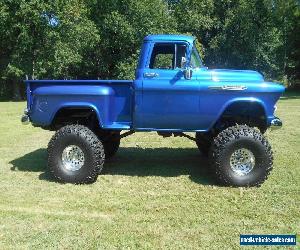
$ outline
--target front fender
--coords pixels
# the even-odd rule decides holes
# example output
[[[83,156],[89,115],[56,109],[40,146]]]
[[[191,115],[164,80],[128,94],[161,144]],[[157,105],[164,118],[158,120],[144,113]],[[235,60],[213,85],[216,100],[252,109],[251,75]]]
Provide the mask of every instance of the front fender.
[[[212,128],[223,115],[226,111],[230,109],[233,105],[237,105],[239,104],[243,105],[248,104],[253,106],[257,106],[261,108],[263,113],[264,117],[267,117],[267,108],[264,102],[260,99],[253,97],[238,97],[230,99],[223,104],[217,113],[214,114],[213,118],[212,118],[207,130],[213,129]],[[236,112],[237,114],[243,110],[236,110]],[[249,114],[251,117],[251,115],[255,116],[255,114]]]

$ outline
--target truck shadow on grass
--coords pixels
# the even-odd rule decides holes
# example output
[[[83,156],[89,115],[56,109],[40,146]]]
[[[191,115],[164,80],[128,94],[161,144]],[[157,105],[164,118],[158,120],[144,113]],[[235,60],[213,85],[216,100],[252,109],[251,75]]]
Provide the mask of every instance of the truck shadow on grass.
[[[209,167],[209,163],[206,157],[203,157],[196,148],[188,148],[184,149],[180,148],[140,148],[129,147],[125,148],[120,148],[117,154],[111,159],[106,161],[101,175],[111,175],[144,176],[151,176],[174,177],[182,175],[188,175],[191,180],[202,185],[216,185]],[[39,149],[13,160],[9,163],[13,165],[11,168],[12,171],[37,172],[44,172],[39,175],[39,179],[53,182],[54,180],[47,170],[47,149]]]

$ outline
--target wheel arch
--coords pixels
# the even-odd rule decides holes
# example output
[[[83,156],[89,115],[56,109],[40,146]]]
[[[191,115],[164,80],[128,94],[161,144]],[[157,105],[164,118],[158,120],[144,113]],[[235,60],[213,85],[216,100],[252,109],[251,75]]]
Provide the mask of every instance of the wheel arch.
[[[248,118],[252,124],[247,124],[250,125],[256,126],[262,130],[265,130],[267,127],[267,115],[266,108],[263,102],[256,98],[241,98],[239,99],[234,99],[227,102],[223,107],[219,115],[217,120],[212,127],[215,127],[221,121],[225,119],[231,119],[235,121],[239,121],[239,118],[242,122],[246,121],[242,119]]]
[[[69,118],[73,117],[73,118],[77,116],[78,118],[83,117],[87,117],[87,115],[94,115],[96,119],[97,125],[102,128],[103,120],[100,115],[100,113],[98,109],[95,105],[88,103],[77,103],[73,104],[74,103],[67,104],[69,103],[59,106],[53,114],[51,120],[51,127],[55,127],[55,126],[58,121],[58,119],[63,117],[66,122]]]

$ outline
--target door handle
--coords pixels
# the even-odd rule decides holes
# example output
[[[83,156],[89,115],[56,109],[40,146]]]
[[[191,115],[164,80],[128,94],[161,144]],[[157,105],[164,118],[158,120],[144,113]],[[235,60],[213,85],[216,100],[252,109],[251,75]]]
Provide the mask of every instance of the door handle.
[[[146,72],[145,74],[144,72],[144,77],[151,78],[160,76],[157,74],[159,73],[150,72]]]

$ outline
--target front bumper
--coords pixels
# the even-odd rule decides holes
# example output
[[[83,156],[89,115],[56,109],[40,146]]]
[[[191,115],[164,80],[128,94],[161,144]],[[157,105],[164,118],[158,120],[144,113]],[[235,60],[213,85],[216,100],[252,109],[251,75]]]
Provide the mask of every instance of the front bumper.
[[[278,117],[275,117],[271,120],[270,125],[270,129],[272,130],[276,130],[282,127],[282,122]]]
[[[24,113],[21,118],[21,121],[23,125],[28,125],[30,122],[29,112],[27,108],[24,110]]]

